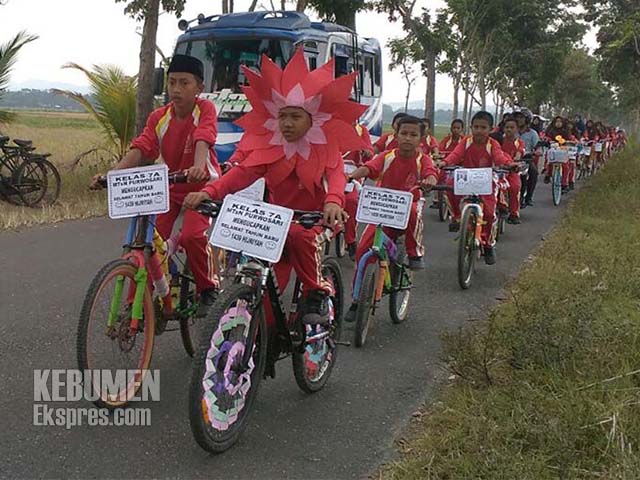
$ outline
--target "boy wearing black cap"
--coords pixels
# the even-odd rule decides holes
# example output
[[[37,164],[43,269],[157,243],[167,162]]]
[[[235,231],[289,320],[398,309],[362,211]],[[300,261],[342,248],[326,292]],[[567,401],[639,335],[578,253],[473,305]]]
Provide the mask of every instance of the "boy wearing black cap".
[[[170,189],[170,211],[157,217],[156,227],[161,236],[166,239],[170,237],[174,223],[181,212],[183,200],[188,193],[201,190],[208,181],[219,178],[220,172],[214,148],[217,135],[217,114],[213,102],[198,98],[203,89],[203,63],[196,58],[185,55],[174,55],[168,70],[168,91],[170,103],[153,111],[148,118],[143,132],[132,141],[131,148],[114,169],[130,168],[159,161],[167,164],[170,172],[183,171],[187,174],[188,184],[171,184]],[[193,273],[200,299],[197,316],[204,317],[215,299],[216,280],[211,253],[206,234],[211,220],[192,210],[186,210],[179,242],[186,250],[190,269]],[[98,183],[94,177],[94,187]]]

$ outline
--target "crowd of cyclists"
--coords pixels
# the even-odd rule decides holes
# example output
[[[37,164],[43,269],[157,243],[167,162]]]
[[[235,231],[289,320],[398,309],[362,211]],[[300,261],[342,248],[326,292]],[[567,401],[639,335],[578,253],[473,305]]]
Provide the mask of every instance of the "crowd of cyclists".
[[[250,86],[244,90],[254,109],[237,122],[245,131],[237,150],[222,170],[215,158],[217,119],[214,105],[199,96],[203,88],[203,65],[197,58],[175,54],[168,71],[168,92],[171,103],[151,113],[144,132],[132,142],[132,148],[115,169],[130,168],[160,159],[173,171],[185,172],[188,183],[170,186],[171,211],[158,216],[157,229],[168,240],[180,210],[186,210],[180,237],[170,239],[184,247],[200,301],[197,317],[207,317],[219,295],[220,284],[206,235],[211,222],[196,211],[203,202],[219,201],[264,177],[266,184],[265,201],[294,210],[321,212],[322,224],[308,228],[296,223],[291,225],[281,260],[273,267],[278,285],[284,290],[293,269],[303,285],[298,313],[306,327],[328,325],[332,320],[334,286],[323,277],[322,264],[326,226],[345,233],[349,258],[358,262],[380,233],[371,224],[359,233],[356,221],[360,186],[368,181],[381,188],[412,192],[413,201],[406,230],[383,228],[386,235],[394,239],[404,235],[408,270],[424,269],[423,204],[434,186],[453,186],[452,172],[457,168],[497,168],[500,172],[492,194],[480,195],[483,223],[479,226],[481,249],[488,266],[496,262],[494,223],[501,214],[510,224],[521,224],[521,209],[533,207],[539,174],[548,182],[552,172],[547,152],[569,148],[570,160],[562,164],[562,190],[572,191],[579,171],[593,172],[626,143],[625,131],[576,116],[572,120],[557,115],[545,128],[545,118],[517,106],[496,125],[489,111],[476,112],[469,127],[460,119],[453,120],[449,134],[438,142],[432,132],[430,120],[398,112],[393,119],[391,131],[372,141],[368,130],[357,121],[367,108],[349,99],[356,74],[335,78],[332,63],[310,72],[300,50],[283,70],[264,57],[260,74],[245,68]],[[450,232],[460,231],[461,198],[450,187],[442,197],[433,194],[432,208],[440,208],[445,201]],[[219,371],[241,368],[217,355],[214,361],[227,362]],[[357,306],[355,300],[344,316],[346,321],[353,321]],[[272,303],[264,302],[268,325]],[[241,387],[233,388],[234,395],[242,395]],[[93,187],[99,187],[99,176],[95,177]],[[215,334],[221,338],[226,329]]]

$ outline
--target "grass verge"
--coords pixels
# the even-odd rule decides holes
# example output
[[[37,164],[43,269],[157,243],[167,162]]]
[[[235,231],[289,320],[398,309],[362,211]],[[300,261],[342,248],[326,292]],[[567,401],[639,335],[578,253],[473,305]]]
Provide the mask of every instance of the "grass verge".
[[[381,479],[528,479],[577,478],[640,479],[640,307],[640,150],[637,146],[620,155],[582,189],[559,226],[547,240],[533,262],[524,268],[517,282],[510,288],[510,299],[494,309],[483,326],[444,335],[444,361],[456,379],[443,387],[434,404],[426,408],[413,426],[414,433],[401,446],[402,459],[381,469]]]

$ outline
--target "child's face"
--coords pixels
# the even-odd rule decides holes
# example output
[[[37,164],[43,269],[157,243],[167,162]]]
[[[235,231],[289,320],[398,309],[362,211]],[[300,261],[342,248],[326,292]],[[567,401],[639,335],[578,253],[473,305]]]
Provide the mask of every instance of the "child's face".
[[[311,117],[304,109],[297,107],[285,107],[279,111],[278,119],[280,131],[287,142],[295,142],[303,137],[308,132],[312,125]]]
[[[168,92],[170,100],[178,107],[187,109],[192,108],[196,98],[203,90],[203,84],[191,73],[173,72],[168,74]]]
[[[414,152],[420,144],[421,138],[421,130],[419,124],[403,124],[398,128],[397,138],[400,150],[406,153]]]
[[[559,118],[557,118],[554,123],[555,127],[558,128],[562,128],[563,124],[563,120]]]
[[[477,119],[472,122],[472,132],[473,138],[475,142],[480,143],[486,142],[489,136],[491,129],[491,125],[487,120],[483,119]]]
[[[462,133],[462,126],[459,122],[455,122],[457,123],[452,124],[451,128],[451,132],[452,136],[456,137],[456,138],[460,136]]]
[[[517,124],[515,120],[509,120],[511,121],[507,121],[504,125],[504,132],[507,137],[512,138],[515,136],[517,129]]]

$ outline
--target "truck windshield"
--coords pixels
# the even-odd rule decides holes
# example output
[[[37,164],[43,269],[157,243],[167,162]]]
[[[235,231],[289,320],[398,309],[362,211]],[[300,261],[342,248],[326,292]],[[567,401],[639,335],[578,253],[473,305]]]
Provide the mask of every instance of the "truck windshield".
[[[223,90],[229,90],[233,93],[240,93],[242,85],[247,82],[240,65],[259,68],[260,58],[264,53],[281,67],[285,66],[293,53],[293,43],[287,40],[268,38],[235,38],[233,39],[218,39],[196,40],[179,43],[176,48],[176,53],[193,56],[201,60],[204,65],[204,73],[205,93],[219,92]]]

